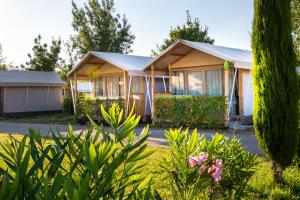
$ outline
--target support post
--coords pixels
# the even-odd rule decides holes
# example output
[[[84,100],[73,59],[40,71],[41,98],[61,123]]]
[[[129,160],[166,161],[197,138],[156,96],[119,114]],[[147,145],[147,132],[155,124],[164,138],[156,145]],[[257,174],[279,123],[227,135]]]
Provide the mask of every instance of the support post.
[[[96,99],[96,84],[97,86],[96,80],[97,82],[96,76],[94,71],[93,73],[93,77],[92,75],[93,83],[93,89],[92,87],[93,91],[92,89],[92,95],[93,99]]]
[[[228,119],[228,123],[230,119],[230,111],[232,102],[233,94],[235,86],[237,72],[237,68],[234,67],[235,71],[234,73],[234,77],[231,90],[230,99],[228,107],[228,113],[227,115]]]
[[[75,103],[74,92],[74,90],[72,80],[70,80],[71,93],[73,106],[73,111],[75,115],[76,110],[75,106],[76,107]]]
[[[151,109],[152,113],[152,120],[154,116],[154,108],[155,110],[154,106],[155,90],[155,78],[154,65],[151,65],[151,77],[152,85],[151,83],[152,98],[152,111]]]
[[[127,105],[126,112],[128,115],[129,111],[130,97],[131,92],[131,88],[132,76],[128,76],[129,78],[128,94],[127,97]]]
[[[76,117],[77,113],[77,101],[78,95],[77,80],[77,76],[75,72],[74,73],[74,77],[73,75],[74,81],[74,107],[75,105],[74,110],[74,114]]]
[[[171,64],[168,65],[169,81],[169,92],[172,92],[172,77]]]
[[[123,76],[124,85],[123,83],[124,91],[124,104],[125,108],[128,108],[127,107],[127,103],[128,93],[127,88],[128,90],[128,82],[127,78],[128,72],[126,71],[124,71]],[[127,109],[125,111],[126,118],[128,116]]]

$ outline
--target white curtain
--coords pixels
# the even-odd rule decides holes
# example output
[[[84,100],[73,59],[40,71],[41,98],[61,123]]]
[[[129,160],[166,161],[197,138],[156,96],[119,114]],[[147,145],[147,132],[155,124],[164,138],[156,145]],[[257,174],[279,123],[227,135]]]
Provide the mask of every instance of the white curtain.
[[[202,81],[202,72],[198,71],[193,71],[195,72],[188,72],[188,95],[199,96],[203,94],[202,86],[203,88]]]
[[[184,93],[184,73],[182,72],[173,72],[172,79],[172,94],[177,95],[183,95]]]
[[[142,79],[143,77],[134,76],[132,77],[131,88],[131,92],[134,93],[142,93]]]
[[[210,70],[206,71],[206,91],[208,96],[221,96],[222,94],[222,81],[221,70]]]

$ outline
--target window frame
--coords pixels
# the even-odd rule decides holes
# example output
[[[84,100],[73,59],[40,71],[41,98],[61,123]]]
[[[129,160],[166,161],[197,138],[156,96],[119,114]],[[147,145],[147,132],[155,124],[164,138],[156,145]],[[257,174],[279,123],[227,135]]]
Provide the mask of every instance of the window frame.
[[[190,69],[183,68],[173,69],[172,70],[171,74],[173,78],[174,72],[182,72],[183,74],[184,87],[184,91],[182,95],[190,95],[189,92],[188,72],[201,72],[202,84],[202,92],[204,93],[199,96],[203,96],[207,95],[206,75],[206,71],[210,71],[219,70],[221,74],[221,96],[225,95],[224,94],[224,69],[221,67],[217,67],[212,67],[211,68],[205,67],[197,67]],[[180,95],[178,94],[174,94],[172,90],[172,95]],[[171,85],[172,89],[174,87],[173,83],[170,84],[173,84]]]

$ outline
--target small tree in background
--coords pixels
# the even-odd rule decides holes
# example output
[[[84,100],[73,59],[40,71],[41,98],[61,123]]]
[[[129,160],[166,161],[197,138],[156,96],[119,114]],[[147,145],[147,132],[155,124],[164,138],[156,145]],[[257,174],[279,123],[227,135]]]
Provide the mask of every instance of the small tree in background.
[[[208,27],[205,26],[203,29],[201,25],[200,26],[200,22],[198,18],[196,18],[192,20],[189,11],[186,11],[187,18],[185,23],[182,27],[177,25],[175,28],[171,28],[169,35],[169,38],[165,39],[162,45],[158,46],[157,44],[156,50],[152,50],[152,54],[153,56],[157,56],[164,50],[179,39],[183,39],[188,40],[202,42],[213,44],[215,40],[208,36]]]
[[[34,45],[32,49],[34,55],[28,54],[29,60],[30,61],[26,62],[26,66],[23,65],[22,67],[28,70],[37,71],[54,71],[58,65],[58,64],[60,60],[59,56],[61,49],[61,42],[59,38],[58,40],[52,39],[51,47],[50,45],[48,49],[48,45],[46,43],[42,43],[41,39],[42,39],[40,35],[38,35],[38,37],[34,39]]]
[[[121,18],[120,14],[115,14],[114,1],[112,0],[101,0],[100,2],[97,0],[89,0],[88,3],[85,3],[83,8],[78,8],[74,1],[72,1],[73,8],[72,9],[73,20],[72,25],[75,32],[75,35],[71,38],[74,46],[78,49],[79,53],[83,56],[89,51],[100,51],[120,53],[131,53],[131,46],[135,37],[130,30],[131,27],[127,20],[125,16]]]
[[[6,58],[2,55],[3,51],[3,49],[1,43],[0,44],[0,70],[6,70],[7,69],[6,62]]]
[[[282,174],[284,169],[291,164],[296,152],[298,132],[298,92],[296,70],[295,71],[296,63],[292,38],[291,9],[290,0],[279,1],[271,0],[254,0],[254,15],[252,39],[253,59],[254,97],[254,123],[255,131],[260,146],[271,159],[273,163],[272,168],[276,182],[283,182]]]

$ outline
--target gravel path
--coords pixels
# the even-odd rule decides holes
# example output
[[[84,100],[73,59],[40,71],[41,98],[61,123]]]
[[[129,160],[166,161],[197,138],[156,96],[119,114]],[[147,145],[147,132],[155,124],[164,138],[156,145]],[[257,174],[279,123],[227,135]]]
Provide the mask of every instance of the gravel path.
[[[19,123],[4,122],[0,122],[0,133],[12,133],[25,134],[29,134],[28,128],[39,129],[44,136],[49,134],[49,130],[55,131],[59,130],[62,135],[66,135],[68,129],[68,125],[43,124]],[[244,130],[236,130],[235,133],[241,140],[246,149],[252,153],[262,155],[264,155],[258,146],[258,143],[252,130],[246,129]],[[163,129],[151,129],[151,137],[149,137],[148,141],[150,145],[159,146],[167,146],[165,137],[163,133]],[[74,133],[78,133],[83,130],[86,130],[86,126],[77,125],[72,126]],[[205,135],[209,140],[216,131],[207,131],[199,130],[200,133]],[[229,129],[230,130],[223,130],[218,132],[224,133],[229,137],[234,137],[233,131]],[[143,129],[140,127],[135,131],[138,133]]]

